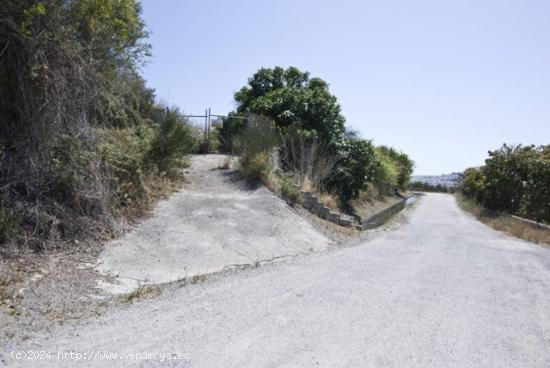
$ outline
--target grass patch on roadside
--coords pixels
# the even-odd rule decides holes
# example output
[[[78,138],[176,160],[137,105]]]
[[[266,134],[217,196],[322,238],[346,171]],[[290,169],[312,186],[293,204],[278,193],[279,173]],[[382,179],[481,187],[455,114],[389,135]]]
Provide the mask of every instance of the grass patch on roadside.
[[[131,292],[124,294],[120,296],[120,301],[124,303],[132,303],[135,301],[146,300],[155,298],[161,295],[162,291],[161,287],[154,285],[144,285]]]
[[[550,230],[543,228],[537,227],[534,225],[523,222],[507,214],[494,212],[484,209],[475,202],[466,198],[459,193],[455,193],[455,197],[460,208],[472,214],[480,221],[496,230],[501,231],[505,233],[534,243],[541,244],[550,245]]]

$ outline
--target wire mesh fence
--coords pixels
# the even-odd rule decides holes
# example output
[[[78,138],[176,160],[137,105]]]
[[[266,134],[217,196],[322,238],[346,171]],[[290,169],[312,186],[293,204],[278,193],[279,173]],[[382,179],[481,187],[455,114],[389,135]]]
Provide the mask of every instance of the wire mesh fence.
[[[207,153],[215,151],[219,151],[227,153],[233,153],[235,137],[240,127],[246,120],[246,116],[233,114],[229,115],[212,114],[211,109],[205,109],[204,115],[191,114],[183,116],[191,126],[200,131],[202,135],[202,141],[199,150],[202,153]]]

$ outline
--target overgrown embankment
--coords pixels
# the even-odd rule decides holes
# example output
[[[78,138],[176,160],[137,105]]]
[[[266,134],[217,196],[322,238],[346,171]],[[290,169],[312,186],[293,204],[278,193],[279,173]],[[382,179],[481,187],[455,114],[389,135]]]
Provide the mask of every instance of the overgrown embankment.
[[[478,220],[495,229],[516,237],[527,240],[531,242],[550,245],[550,231],[548,228],[541,226],[522,220],[504,212],[492,211],[484,208],[474,200],[466,197],[461,193],[455,193],[456,200],[461,208],[475,216]]]
[[[482,167],[467,169],[464,173],[464,178],[457,197],[463,208],[471,212],[484,222],[498,229],[534,242],[550,243],[550,232],[543,227],[531,224],[511,216],[516,215],[541,223],[550,224],[550,145],[542,146],[522,146],[504,145],[500,149],[488,152],[490,156]]]
[[[151,49],[144,40],[147,36],[138,1],[48,0],[39,1],[3,1],[0,11],[0,217],[0,241],[40,249],[65,244],[69,241],[108,237],[118,232],[118,218],[139,215],[149,208],[152,201],[180,179],[174,169],[182,164],[182,157],[192,150],[195,143],[189,127],[182,125],[176,110],[154,119],[154,92],[146,86],[138,70]]]
[[[408,189],[414,162],[405,154],[387,146],[377,146],[345,126],[345,119],[335,96],[330,93],[328,83],[294,67],[286,68],[276,67],[259,69],[235,95],[238,108],[225,121],[219,133],[223,142],[222,147],[229,147],[240,156],[240,170],[246,177],[261,180],[269,187],[280,193],[291,202],[301,202],[301,191],[315,192],[331,207],[350,213],[354,212],[353,203],[366,197],[394,195],[398,191]]]

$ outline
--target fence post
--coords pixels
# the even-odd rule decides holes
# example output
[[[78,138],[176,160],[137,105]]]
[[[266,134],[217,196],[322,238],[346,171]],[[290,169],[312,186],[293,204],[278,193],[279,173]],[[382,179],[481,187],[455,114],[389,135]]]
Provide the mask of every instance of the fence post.
[[[207,140],[207,132],[208,116],[208,111],[209,110],[205,109],[205,116],[204,114],[205,119],[204,132],[204,141],[206,144]]]
[[[208,122],[207,139],[207,150],[209,147],[210,134],[211,124],[211,108],[208,108]]]

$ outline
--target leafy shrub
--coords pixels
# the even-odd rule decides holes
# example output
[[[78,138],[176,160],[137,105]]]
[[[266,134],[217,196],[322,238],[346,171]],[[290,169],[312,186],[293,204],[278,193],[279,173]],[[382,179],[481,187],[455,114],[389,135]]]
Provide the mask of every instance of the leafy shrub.
[[[399,172],[399,167],[397,162],[389,155],[387,151],[381,147],[376,147],[374,151],[375,152],[376,162],[375,171],[374,184],[379,190],[380,194],[388,194],[395,190],[398,186]]]
[[[463,194],[467,197],[475,200],[479,203],[483,203],[485,194],[485,177],[482,170],[477,168],[471,168],[466,170],[465,169],[462,185],[462,190]]]
[[[550,222],[550,146],[514,146],[505,144],[500,149],[489,152],[489,157],[481,169],[466,169],[462,190],[464,195],[475,200],[483,206],[491,210],[517,214],[539,221]]]
[[[331,178],[329,183],[329,187],[338,194],[344,204],[352,199],[356,198],[362,191],[367,189],[368,185],[373,179],[375,174],[376,160],[373,146],[371,141],[352,137],[347,139],[338,153],[339,157],[335,173]]]
[[[175,168],[183,166],[185,162],[185,156],[196,150],[197,144],[196,137],[191,126],[184,120],[177,109],[167,110],[166,115],[155,133],[147,159],[156,166],[159,171],[164,172],[170,172]]]
[[[374,183],[378,188],[380,193],[387,194],[400,189],[405,190],[409,188],[411,175],[413,170],[414,163],[407,155],[390,147],[384,146],[375,147],[375,154],[377,162]]]
[[[3,243],[7,241],[11,240],[16,236],[18,228],[18,222],[15,216],[7,209],[3,207],[0,207],[0,243]]]
[[[524,192],[520,204],[520,214],[538,221],[545,221],[550,222],[550,146],[548,146],[546,153],[542,153],[538,158],[530,160],[527,165],[527,175],[524,182]]]

